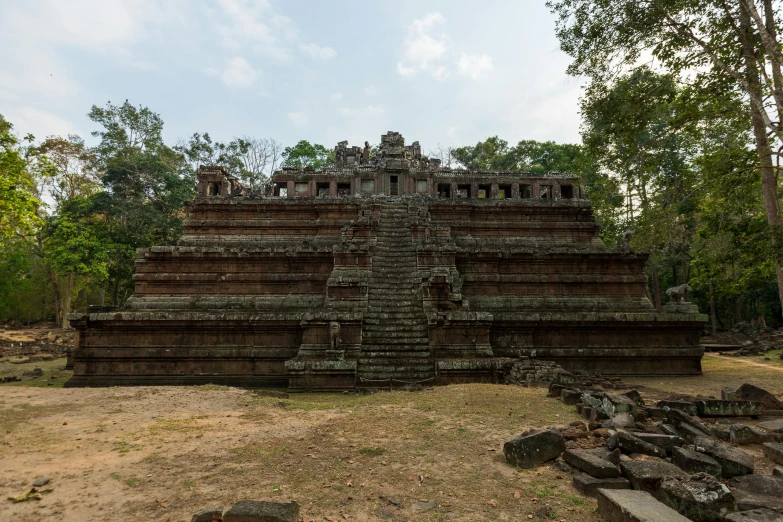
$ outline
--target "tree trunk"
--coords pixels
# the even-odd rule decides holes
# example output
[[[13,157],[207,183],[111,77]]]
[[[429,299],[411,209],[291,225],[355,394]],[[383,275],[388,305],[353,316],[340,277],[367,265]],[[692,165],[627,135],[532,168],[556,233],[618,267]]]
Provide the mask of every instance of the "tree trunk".
[[[714,337],[717,332],[717,319],[715,298],[714,294],[714,290],[712,280],[709,284],[710,306],[711,328],[711,333]]]
[[[662,309],[660,287],[659,276],[658,271],[656,266],[653,266],[652,269],[653,282],[654,298],[654,303],[656,310],[660,312]]]
[[[759,163],[763,198],[765,206],[766,218],[771,231],[779,298],[783,308],[783,274],[780,257],[777,253],[777,248],[780,238],[781,222],[780,207],[777,192],[777,183],[774,164],[772,158],[772,151],[763,114],[763,92],[756,63],[755,50],[749,45],[750,39],[746,37],[743,41],[743,57],[751,101],[750,110]],[[748,34],[752,33],[749,13],[741,5],[739,18],[741,29]]]
[[[74,281],[74,273],[69,273],[66,277],[63,285],[62,300],[60,307],[62,315],[61,327],[64,329],[70,328],[70,323],[67,315],[71,312],[71,300]]]

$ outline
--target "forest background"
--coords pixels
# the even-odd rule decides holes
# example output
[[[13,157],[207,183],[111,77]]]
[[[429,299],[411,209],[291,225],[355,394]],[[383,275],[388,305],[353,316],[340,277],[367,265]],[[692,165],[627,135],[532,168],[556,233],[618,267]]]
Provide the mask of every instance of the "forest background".
[[[623,250],[628,240],[634,250],[650,253],[647,269],[649,298],[658,309],[668,300],[664,289],[688,283],[692,289],[689,297],[710,317],[712,329],[727,329],[742,322],[779,327],[783,287],[779,162],[783,147],[783,48],[780,44],[781,14],[778,2],[745,0],[730,4],[719,0],[558,0],[547,4],[558,18],[557,33],[563,50],[573,58],[568,73],[587,79],[581,102],[581,144],[523,141],[513,145],[494,135],[472,146],[440,147],[429,152],[451,168],[518,170],[539,173],[562,171],[579,174],[588,191],[605,245]],[[67,328],[67,312],[86,310],[88,304],[120,305],[132,294],[135,249],[176,242],[182,231],[183,204],[195,196],[195,173],[199,165],[223,164],[248,190],[269,195],[269,175],[281,166],[332,166],[333,150],[304,141],[285,147],[273,138],[239,137],[227,143],[214,141],[206,132],[167,145],[162,138],[163,119],[151,109],[126,103],[92,107],[89,114],[98,144],[90,148],[80,136],[19,137],[11,124],[0,116],[0,323],[25,324],[50,319]]]

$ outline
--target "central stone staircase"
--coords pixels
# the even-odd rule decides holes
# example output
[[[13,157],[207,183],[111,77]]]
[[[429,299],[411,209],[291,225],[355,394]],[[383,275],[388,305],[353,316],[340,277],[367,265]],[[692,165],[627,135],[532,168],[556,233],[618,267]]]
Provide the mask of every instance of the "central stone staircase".
[[[434,378],[434,363],[430,357],[427,320],[423,310],[420,289],[421,280],[417,270],[417,258],[407,217],[408,213],[407,202],[393,199],[383,203],[372,259],[372,268],[368,289],[368,308],[364,315],[363,336],[358,368],[359,385],[365,387],[387,387],[391,384],[395,386]]]

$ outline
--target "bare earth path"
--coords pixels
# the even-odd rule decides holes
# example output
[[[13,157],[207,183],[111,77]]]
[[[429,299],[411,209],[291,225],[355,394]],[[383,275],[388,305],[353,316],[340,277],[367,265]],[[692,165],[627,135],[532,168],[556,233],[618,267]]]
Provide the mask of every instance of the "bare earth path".
[[[549,504],[559,520],[597,521],[594,502],[580,497],[570,488],[570,477],[549,466],[531,471],[516,470],[504,462],[501,444],[531,426],[564,425],[578,418],[572,408],[544,398],[545,390],[491,385],[458,385],[420,392],[397,392],[372,395],[297,395],[290,399],[260,398],[245,390],[223,387],[67,389],[0,386],[0,496],[0,509],[10,520],[105,521],[189,521],[191,513],[216,504],[228,505],[242,498],[299,501],[308,521],[336,517],[342,520],[518,520]],[[12,504],[6,497],[23,492],[36,476],[52,476],[51,490],[42,500]],[[419,514],[412,506],[419,500],[434,500],[439,507]]]
[[[68,376],[57,369],[63,361],[43,365],[45,376],[16,385],[0,385],[0,512],[10,521],[189,521],[191,513],[216,504],[227,506],[240,499],[298,500],[306,520],[522,521],[546,504],[551,507],[557,521],[598,521],[595,502],[575,493],[570,476],[549,465],[525,472],[505,464],[501,444],[530,427],[562,426],[579,419],[573,409],[545,396],[545,389],[494,385],[456,385],[419,392],[396,392],[371,395],[303,394],[284,399],[258,396],[247,390],[217,386],[66,389],[58,388]],[[627,384],[644,386],[644,395],[651,398],[679,393],[720,396],[720,388],[751,381],[783,397],[779,367],[738,358],[710,356],[704,358],[704,376],[625,379]],[[12,504],[6,497],[24,492],[37,476],[51,476],[51,491],[41,500]],[[414,506],[420,500],[434,500],[439,507],[419,513]],[[0,371],[18,372],[21,366],[0,362]]]

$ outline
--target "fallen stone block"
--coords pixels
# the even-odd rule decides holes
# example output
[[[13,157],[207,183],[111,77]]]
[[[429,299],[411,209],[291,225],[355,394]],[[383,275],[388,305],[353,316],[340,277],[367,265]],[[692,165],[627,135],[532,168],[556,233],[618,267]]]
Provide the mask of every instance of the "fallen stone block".
[[[551,382],[548,389],[548,396],[550,397],[559,398],[561,395],[561,391],[567,387],[563,385],[553,382]]]
[[[607,489],[598,489],[598,506],[601,517],[605,522],[688,522],[688,519],[681,515],[676,511],[655,499],[648,493],[642,491]]]
[[[297,502],[283,503],[247,500],[243,500],[236,503],[227,511],[223,515],[223,522],[299,522],[299,506]]]
[[[544,430],[542,431],[536,431],[526,435],[521,436],[504,444],[504,454],[507,460],[510,464],[524,468],[530,468],[557,457],[566,450],[565,440],[557,431],[551,430]]]
[[[564,388],[561,392],[560,398],[563,403],[569,405],[574,405],[581,402],[581,393],[576,390]]]
[[[652,460],[638,461],[628,460],[620,463],[622,475],[630,481],[634,489],[644,491],[655,494],[659,490],[661,481],[666,477],[673,477],[683,480],[687,479],[690,475],[674,465],[662,460]]]
[[[783,479],[777,477],[757,474],[741,476],[732,478],[728,484],[731,488],[747,491],[752,493],[779,497],[783,499]]]
[[[738,511],[742,511],[760,509],[783,510],[783,500],[779,497],[775,497],[742,490],[734,490],[733,494],[737,503]]]
[[[683,425],[689,425],[707,434],[711,433],[708,427],[698,419],[683,410],[673,409],[668,410],[668,418],[673,425],[679,428]]]
[[[721,466],[721,477],[728,478],[753,473],[754,467],[754,458],[750,455],[740,450],[714,439],[704,437],[700,437],[695,440],[694,445],[695,451],[707,454],[717,461]]]
[[[773,468],[772,474],[773,476],[783,478],[783,467],[777,466]]]
[[[762,445],[762,449],[765,456],[774,462],[778,464],[783,464],[783,443],[773,442],[768,442],[763,444]]]
[[[662,480],[659,494],[655,496],[662,502],[695,522],[705,522],[720,521],[726,515],[737,511],[736,501],[729,489],[710,474],[698,473],[685,480],[667,477]]]
[[[692,443],[694,443],[696,439],[704,437],[705,438],[713,438],[712,433],[707,433],[690,424],[682,423],[678,428],[683,438]]]
[[[617,448],[626,454],[639,453],[662,458],[666,458],[666,451],[662,448],[646,442],[639,438],[626,432],[618,431],[608,439],[607,445],[610,450]]]
[[[737,512],[724,517],[724,522],[783,522],[783,512],[778,512],[768,509],[763,508],[761,509],[757,509]]]
[[[212,522],[216,520],[221,520],[222,518],[223,509],[222,506],[217,506],[200,511],[193,515],[190,522]]]
[[[685,442],[685,440],[678,436],[652,433],[634,433],[634,436],[645,442],[659,447],[665,450],[670,455],[673,448],[682,446]]]
[[[728,388],[723,388],[721,391],[721,399],[725,401],[728,401],[737,400],[736,394],[736,390],[726,387]]]
[[[620,472],[616,465],[588,450],[576,449],[571,450],[566,450],[563,454],[562,458],[568,464],[597,478],[615,478],[620,476]]]
[[[672,463],[688,473],[692,474],[697,473],[707,473],[720,479],[722,469],[720,464],[714,459],[708,455],[683,448],[673,448],[672,453]]]
[[[621,477],[609,478],[598,478],[585,474],[579,474],[574,476],[573,481],[574,488],[583,495],[596,498],[598,489],[631,489],[631,483],[626,479]]]
[[[739,445],[760,444],[767,442],[777,442],[781,436],[775,433],[765,432],[749,426],[741,424],[733,424],[730,428],[730,439],[731,443]]]
[[[751,384],[745,383],[740,386],[736,392],[736,399],[741,400],[759,402],[761,409],[773,410],[776,409],[783,409],[783,404],[771,393],[761,388]]]
[[[681,435],[678,429],[674,426],[670,424],[664,424],[666,423],[659,425],[659,427],[664,434],[681,437]]]
[[[778,433],[783,433],[783,419],[774,419],[776,420],[767,421],[759,423],[758,426],[763,429]]]
[[[722,425],[711,425],[710,428],[710,433],[714,438],[725,441],[730,441],[731,435],[729,427]]]
[[[694,415],[698,414],[698,410],[696,404],[692,402],[686,401],[660,401],[655,405],[659,408],[667,408],[681,410],[689,414]]]
[[[661,408],[655,407],[649,407],[648,405],[645,409],[653,420],[662,420],[668,418],[665,410]]]
[[[643,399],[640,393],[635,389],[633,389],[628,391],[621,394],[620,395],[628,398],[632,401],[639,406],[644,406],[645,404]]]
[[[753,416],[759,413],[761,406],[759,402],[740,400],[733,401],[711,400],[701,400],[696,403],[699,416],[706,417],[739,416]]]
[[[591,420],[592,413],[594,409],[590,406],[584,405],[581,410],[581,416],[587,420]]]
[[[628,428],[634,426],[635,420],[631,413],[626,412],[616,414],[612,417],[611,422],[612,427],[619,429],[623,429]]]

